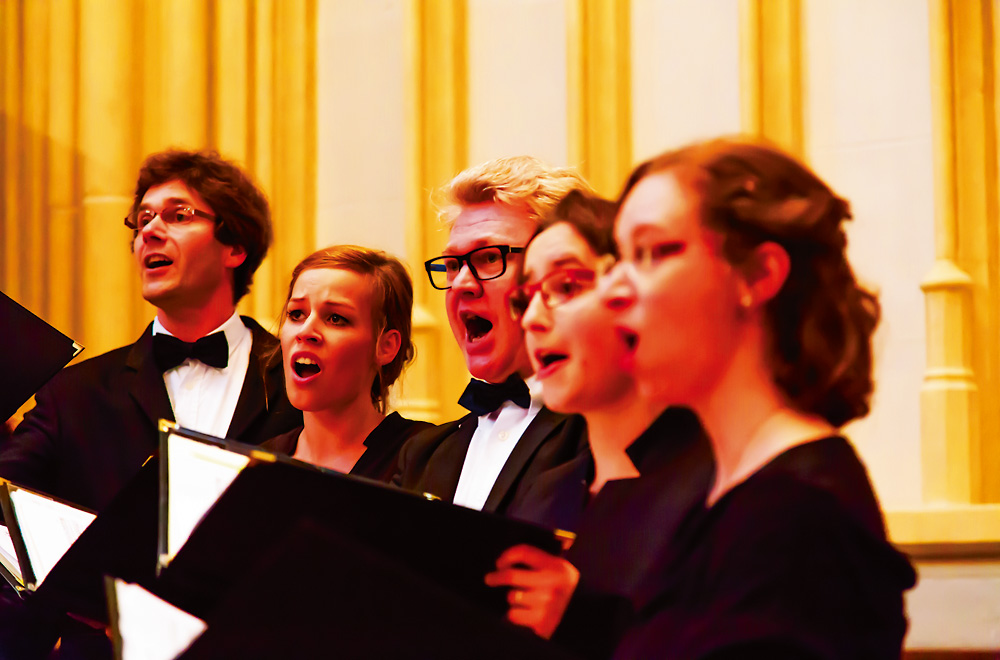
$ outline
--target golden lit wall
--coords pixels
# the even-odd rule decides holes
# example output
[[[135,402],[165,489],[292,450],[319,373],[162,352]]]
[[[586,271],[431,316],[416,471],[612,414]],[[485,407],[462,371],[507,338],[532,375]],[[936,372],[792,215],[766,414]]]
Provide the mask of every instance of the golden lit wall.
[[[130,232],[121,224],[130,204],[138,169],[145,155],[169,147],[216,150],[246,166],[268,195],[273,207],[275,245],[240,308],[270,327],[276,318],[290,269],[314,243],[315,169],[315,9],[313,0],[1,0],[0,11],[0,288],[86,346],[82,359],[133,341],[152,317],[152,308],[141,299],[129,247]]]
[[[0,286],[89,347],[86,356],[132,340],[151,315],[137,292],[122,221],[142,155],[169,145],[213,146],[247,164],[274,201],[277,240],[245,308],[269,325],[293,263],[311,248],[338,242],[366,243],[401,255],[414,275],[416,358],[396,398],[403,413],[442,422],[462,414],[455,402],[467,376],[444,315],[444,296],[427,285],[421,262],[438,254],[446,239],[429,201],[432,191],[465,167],[500,156],[530,152],[556,164],[576,165],[605,195],[614,195],[636,161],[691,140],[739,131],[762,135],[800,155],[852,203],[851,258],[862,278],[881,293],[884,317],[876,339],[877,390],[871,416],[848,429],[870,470],[894,539],[911,547],[982,548],[1000,541],[1000,225],[997,156],[997,0],[217,0],[0,0],[0,180]]]

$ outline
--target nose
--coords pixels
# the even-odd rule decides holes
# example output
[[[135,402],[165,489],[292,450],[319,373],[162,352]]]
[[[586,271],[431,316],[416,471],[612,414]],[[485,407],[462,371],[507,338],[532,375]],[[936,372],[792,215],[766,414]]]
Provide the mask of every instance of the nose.
[[[540,293],[536,293],[528,302],[528,305],[521,320],[522,329],[527,332],[540,333],[548,331],[551,326],[551,316],[550,311],[544,304]]]
[[[166,231],[166,224],[158,212],[152,220],[137,231],[145,243],[152,239],[162,239]]]
[[[482,284],[473,274],[468,264],[463,263],[459,271],[455,276],[450,287],[454,293],[464,293],[468,292],[474,295],[478,295],[482,293]]]
[[[314,344],[318,344],[321,340],[321,336],[316,326],[319,321],[319,316],[314,313],[308,316],[301,324],[296,334],[296,338],[300,341]]]
[[[618,312],[623,311],[635,304],[636,298],[635,284],[631,277],[625,272],[627,267],[626,262],[619,262],[598,281],[598,293],[602,301],[608,309]]]

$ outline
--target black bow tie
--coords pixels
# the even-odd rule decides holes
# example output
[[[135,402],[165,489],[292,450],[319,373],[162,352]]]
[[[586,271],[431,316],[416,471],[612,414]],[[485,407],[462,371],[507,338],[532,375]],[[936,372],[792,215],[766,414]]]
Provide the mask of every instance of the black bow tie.
[[[153,335],[153,352],[154,358],[160,370],[164,372],[181,364],[188,358],[192,358],[212,367],[225,368],[228,364],[228,343],[224,333],[220,331],[208,336],[203,337],[192,343],[185,342],[170,335],[160,333]]]
[[[458,403],[478,416],[489,414],[501,407],[505,401],[510,401],[523,408],[528,408],[531,402],[529,390],[526,384],[517,374],[513,374],[505,382],[498,384],[490,383],[476,379],[472,379],[460,398]]]

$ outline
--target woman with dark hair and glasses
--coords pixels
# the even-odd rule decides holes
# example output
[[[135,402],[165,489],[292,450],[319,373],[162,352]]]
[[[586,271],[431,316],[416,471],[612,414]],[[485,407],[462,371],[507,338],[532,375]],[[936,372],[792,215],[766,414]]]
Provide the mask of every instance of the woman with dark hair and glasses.
[[[576,543],[567,551],[564,566],[580,577],[574,606],[567,616],[567,627],[610,609],[628,611],[628,601],[642,589],[652,562],[661,556],[684,512],[705,495],[711,472],[711,455],[696,417],[687,409],[670,407],[642,395],[634,377],[620,368],[631,350],[615,332],[615,316],[595,290],[597,273],[615,260],[616,250],[613,239],[614,202],[572,191],[542,223],[525,251],[521,283],[510,296],[510,308],[525,330],[525,342],[548,408],[561,412],[581,414],[585,420],[592,457],[586,466],[566,467],[567,474],[545,493],[534,492],[535,505],[547,497],[550,506],[585,508]],[[508,594],[511,621],[533,627],[548,613],[537,605],[544,592],[519,583]],[[592,633],[578,640],[568,635],[564,642],[587,655],[613,644],[614,629],[587,625]],[[499,564],[513,566],[524,560],[530,565],[554,559],[533,548],[518,547],[505,554]],[[623,548],[627,548],[629,562],[619,562]]]
[[[878,299],[859,285],[846,258],[843,222],[850,217],[848,204],[800,162],[772,147],[750,141],[723,139],[692,145],[657,157],[635,169],[621,196],[615,234],[623,258],[601,282],[601,296],[616,316],[616,334],[628,349],[623,368],[635,377],[644,396],[663,404],[690,406],[704,424],[716,463],[714,479],[702,502],[688,513],[634,603],[635,612],[613,654],[620,658],[898,658],[906,628],[903,594],[916,580],[909,562],[887,540],[880,509],[863,465],[838,428],[868,413],[873,384],[871,339],[879,317]],[[520,567],[503,560],[492,581],[530,590],[535,632],[549,635],[574,591],[574,570],[562,558],[514,556]],[[616,555],[621,566],[630,562],[631,549],[622,544]],[[594,617],[591,626],[609,625]]]

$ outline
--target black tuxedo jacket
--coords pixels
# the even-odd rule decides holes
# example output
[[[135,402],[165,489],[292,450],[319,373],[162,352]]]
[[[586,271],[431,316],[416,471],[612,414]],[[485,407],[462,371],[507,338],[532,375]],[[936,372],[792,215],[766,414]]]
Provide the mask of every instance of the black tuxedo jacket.
[[[564,512],[558,517],[553,517],[552,508],[534,500],[538,487],[562,475],[561,466],[579,459],[582,454],[590,454],[582,417],[559,414],[543,407],[522,434],[495,482],[482,510],[507,515],[516,510],[516,517],[545,526],[570,530],[574,528],[578,512]],[[431,494],[452,503],[472,436],[477,426],[478,417],[471,413],[458,420],[428,429],[412,437],[401,449],[399,469],[392,483],[409,490]]]
[[[152,356],[151,324],[137,342],[64,369],[36,394],[36,405],[0,449],[0,476],[98,511],[104,507],[158,447],[158,419],[174,419],[164,380]],[[285,394],[281,360],[276,357],[277,340],[248,316],[242,319],[253,335],[248,372],[226,437],[255,445],[302,424],[301,413],[290,405]]]

